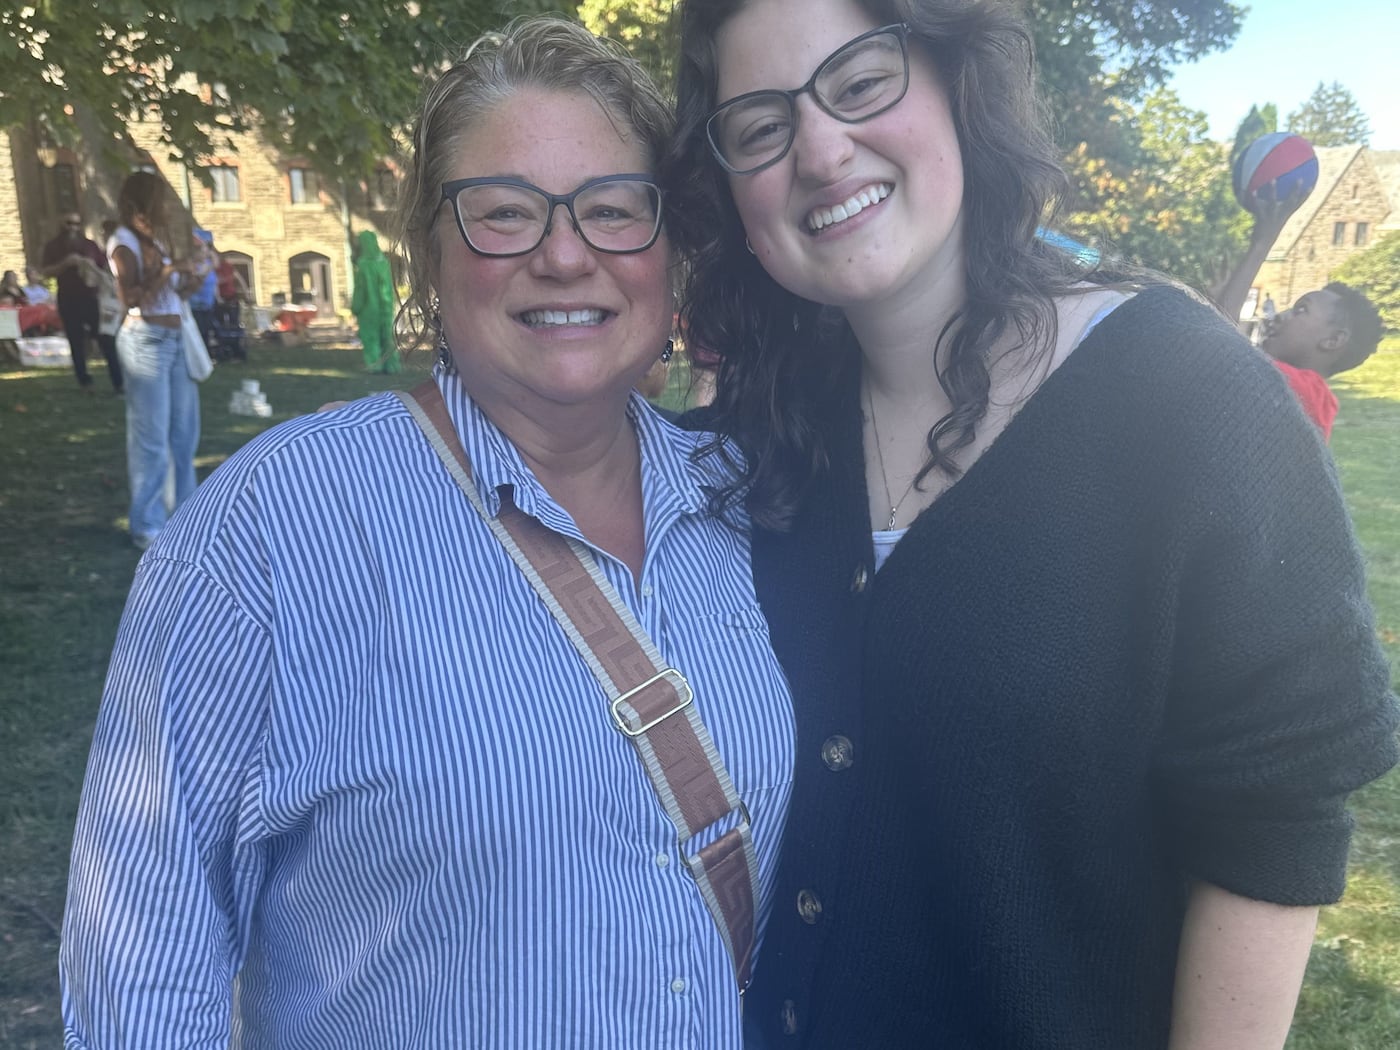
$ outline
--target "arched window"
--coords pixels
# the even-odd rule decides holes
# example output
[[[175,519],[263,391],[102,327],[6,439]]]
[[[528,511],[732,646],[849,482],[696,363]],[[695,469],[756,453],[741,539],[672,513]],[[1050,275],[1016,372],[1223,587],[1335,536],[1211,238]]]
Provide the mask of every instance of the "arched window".
[[[331,262],[328,256],[315,252],[303,252],[289,259],[289,287],[290,301],[294,304],[314,305],[323,317],[333,312]]]
[[[221,256],[228,261],[235,271],[240,274],[253,300],[257,302],[254,265],[252,257],[244,253],[233,251],[220,251]]]

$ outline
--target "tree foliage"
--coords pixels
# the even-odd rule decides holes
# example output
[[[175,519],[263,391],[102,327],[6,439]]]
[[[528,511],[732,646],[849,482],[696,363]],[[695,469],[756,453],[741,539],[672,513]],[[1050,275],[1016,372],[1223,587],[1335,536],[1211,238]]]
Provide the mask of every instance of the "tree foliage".
[[[1337,146],[1357,144],[1369,145],[1370,133],[1369,120],[1350,91],[1339,82],[1334,81],[1330,85],[1320,82],[1309,97],[1299,108],[1288,116],[1288,130],[1306,138],[1315,146]]]
[[[676,57],[679,51],[679,19],[674,17],[676,0],[583,0],[577,7],[577,17],[596,35],[619,41],[663,85],[668,87],[674,82]]]
[[[1070,152],[1066,163],[1075,187],[1074,208],[1063,223],[1066,231],[1133,263],[1164,271],[1204,291],[1214,286],[1243,252],[1248,239],[1249,217],[1233,198],[1226,148],[1210,139],[1205,114],[1186,108],[1171,89],[1159,88],[1150,93],[1139,108],[1122,101],[1116,103],[1114,120],[1123,145],[1115,157],[1096,156],[1084,142]]]
[[[1263,135],[1278,132],[1278,117],[1277,106],[1271,102],[1262,106],[1254,105],[1237,130],[1228,160],[1232,171],[1236,160],[1248,146]]]
[[[1386,327],[1391,331],[1400,330],[1400,232],[1392,232],[1365,250],[1352,256],[1333,274],[1334,278],[1357,288],[1367,295],[1380,311]]]
[[[676,48],[673,0],[256,0],[0,0],[0,104],[11,117],[32,115],[58,131],[71,126],[71,106],[89,109],[104,130],[118,135],[131,116],[157,114],[172,156],[190,160],[217,150],[224,133],[256,123],[276,142],[334,174],[363,171],[391,147],[394,133],[410,116],[425,73],[484,29],[515,15],[551,10],[572,10],[594,30],[624,42],[665,84],[670,82]],[[1025,0],[1039,50],[1041,79],[1057,112],[1066,148],[1085,142],[1101,156],[1099,136],[1112,113],[1114,97],[1137,99],[1175,64],[1225,46],[1237,32],[1243,11],[1229,0]]]
[[[192,161],[223,149],[229,133],[253,126],[288,152],[305,156],[330,174],[359,174],[392,151],[394,134],[411,116],[425,73],[503,16],[497,0],[293,0],[7,0],[0,0],[0,106],[10,117],[31,116],[62,139],[73,130],[74,106],[85,110],[105,133],[120,138],[130,119],[156,117],[162,126],[162,141],[174,158]]]
[[[1228,0],[1024,0],[1035,42],[1040,84],[1057,118],[1060,142],[1067,150],[1086,142],[1091,153],[1111,154],[1112,141],[1098,149],[1101,131],[1112,119],[1117,101],[1139,102],[1151,89],[1165,82],[1172,67],[1228,46],[1238,34],[1246,10]]]

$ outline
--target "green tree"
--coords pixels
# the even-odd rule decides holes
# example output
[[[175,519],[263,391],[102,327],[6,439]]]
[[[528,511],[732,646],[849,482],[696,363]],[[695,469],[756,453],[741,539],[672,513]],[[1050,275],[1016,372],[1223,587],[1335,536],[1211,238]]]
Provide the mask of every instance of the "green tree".
[[[1117,100],[1138,101],[1168,78],[1172,67],[1229,46],[1239,31],[1246,9],[1228,0],[1024,0],[1035,42],[1039,81],[1058,122],[1058,140],[1068,151],[1085,142],[1094,155],[1111,156],[1119,144],[1111,135],[1105,142],[1103,132],[1111,129]]]
[[[1370,298],[1380,311],[1387,329],[1393,331],[1400,330],[1400,231],[1388,234],[1366,250],[1351,257],[1333,275],[1336,279],[1359,289]]]
[[[274,142],[336,176],[361,174],[394,149],[396,133],[411,115],[425,74],[484,29],[503,20],[503,3],[491,0],[198,0],[0,0],[0,105],[11,118],[24,114],[62,138],[73,134],[75,106],[94,119],[103,135],[121,138],[130,119],[156,117],[162,126],[162,140],[173,158],[190,162],[224,148],[227,133],[255,125]]]
[[[1095,148],[1114,115],[1113,99],[1137,100],[1168,77],[1172,67],[1229,45],[1238,33],[1245,9],[1229,0],[1024,0],[1036,48],[1040,82],[1056,114],[1060,141],[1069,149],[1083,141]],[[670,83],[676,49],[675,0],[585,0],[577,5],[578,16],[593,30],[624,42],[666,85]]]
[[[1238,128],[1229,156],[1230,166],[1232,170],[1237,159],[1251,143],[1263,135],[1278,132],[1278,119],[1277,106],[1271,102],[1261,108],[1257,105],[1252,106],[1250,111]]]
[[[1069,153],[1066,164],[1075,185],[1076,206],[1063,223],[1065,230],[1133,263],[1164,271],[1205,292],[1215,286],[1246,247],[1250,219],[1233,198],[1226,147],[1210,139],[1205,114],[1186,108],[1171,89],[1159,88],[1148,94],[1139,108],[1120,100],[1113,105],[1125,147],[1113,158],[1096,157],[1084,142]]]
[[[679,50],[678,19],[674,17],[676,0],[585,0],[577,5],[577,16],[594,34],[618,41],[662,84],[668,87],[674,82],[675,58]]]
[[[1288,116],[1288,130],[1303,136],[1316,146],[1336,146],[1356,144],[1369,145],[1370,133],[1369,120],[1350,91],[1334,80],[1330,85],[1319,82],[1312,94],[1299,108]]]

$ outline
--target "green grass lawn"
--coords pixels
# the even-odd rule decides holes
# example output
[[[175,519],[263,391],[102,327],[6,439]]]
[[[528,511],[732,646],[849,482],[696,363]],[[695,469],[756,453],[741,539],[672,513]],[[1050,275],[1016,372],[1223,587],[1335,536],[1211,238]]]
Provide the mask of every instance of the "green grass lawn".
[[[1357,827],[1348,892],[1342,904],[1324,910],[1289,1048],[1298,1050],[1388,1050],[1400,1046],[1400,770],[1358,792],[1353,801]],[[1361,368],[1338,377],[1333,384],[1342,404],[1331,444],[1368,566],[1370,592],[1376,607],[1378,633],[1392,665],[1392,681],[1400,667],[1400,340],[1392,339]]]
[[[100,365],[94,395],[80,393],[68,372],[33,372],[0,365],[0,660],[5,682],[0,698],[0,1048],[49,1048],[60,1044],[55,968],[69,841],[91,729],[117,621],[138,555],[126,537],[123,403],[104,390]],[[1400,774],[1393,774],[1358,795],[1355,861],[1348,898],[1324,916],[1290,1047],[1294,1050],[1389,1050],[1400,1045]],[[1400,662],[1400,341],[1336,384],[1343,404],[1332,444],[1369,564],[1380,633],[1393,663]],[[202,477],[263,428],[331,401],[416,382],[429,366],[427,353],[411,357],[402,376],[364,376],[357,352],[256,346],[247,366],[222,365],[203,387],[203,436],[198,464]],[[243,378],[258,378],[275,411],[270,421],[230,416],[229,394]],[[681,402],[683,370],[677,370],[669,397]]]

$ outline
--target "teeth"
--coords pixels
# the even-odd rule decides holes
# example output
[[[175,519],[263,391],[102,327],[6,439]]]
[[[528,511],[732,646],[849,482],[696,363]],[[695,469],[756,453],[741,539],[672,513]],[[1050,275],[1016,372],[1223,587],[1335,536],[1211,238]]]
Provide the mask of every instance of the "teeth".
[[[806,219],[809,230],[815,232],[855,216],[865,208],[881,201],[890,195],[892,188],[889,184],[877,183],[863,189],[845,201],[831,208],[820,208],[813,211]]]
[[[594,325],[603,323],[604,313],[601,309],[583,309],[581,310],[537,310],[527,311],[520,316],[525,324],[532,326]]]

